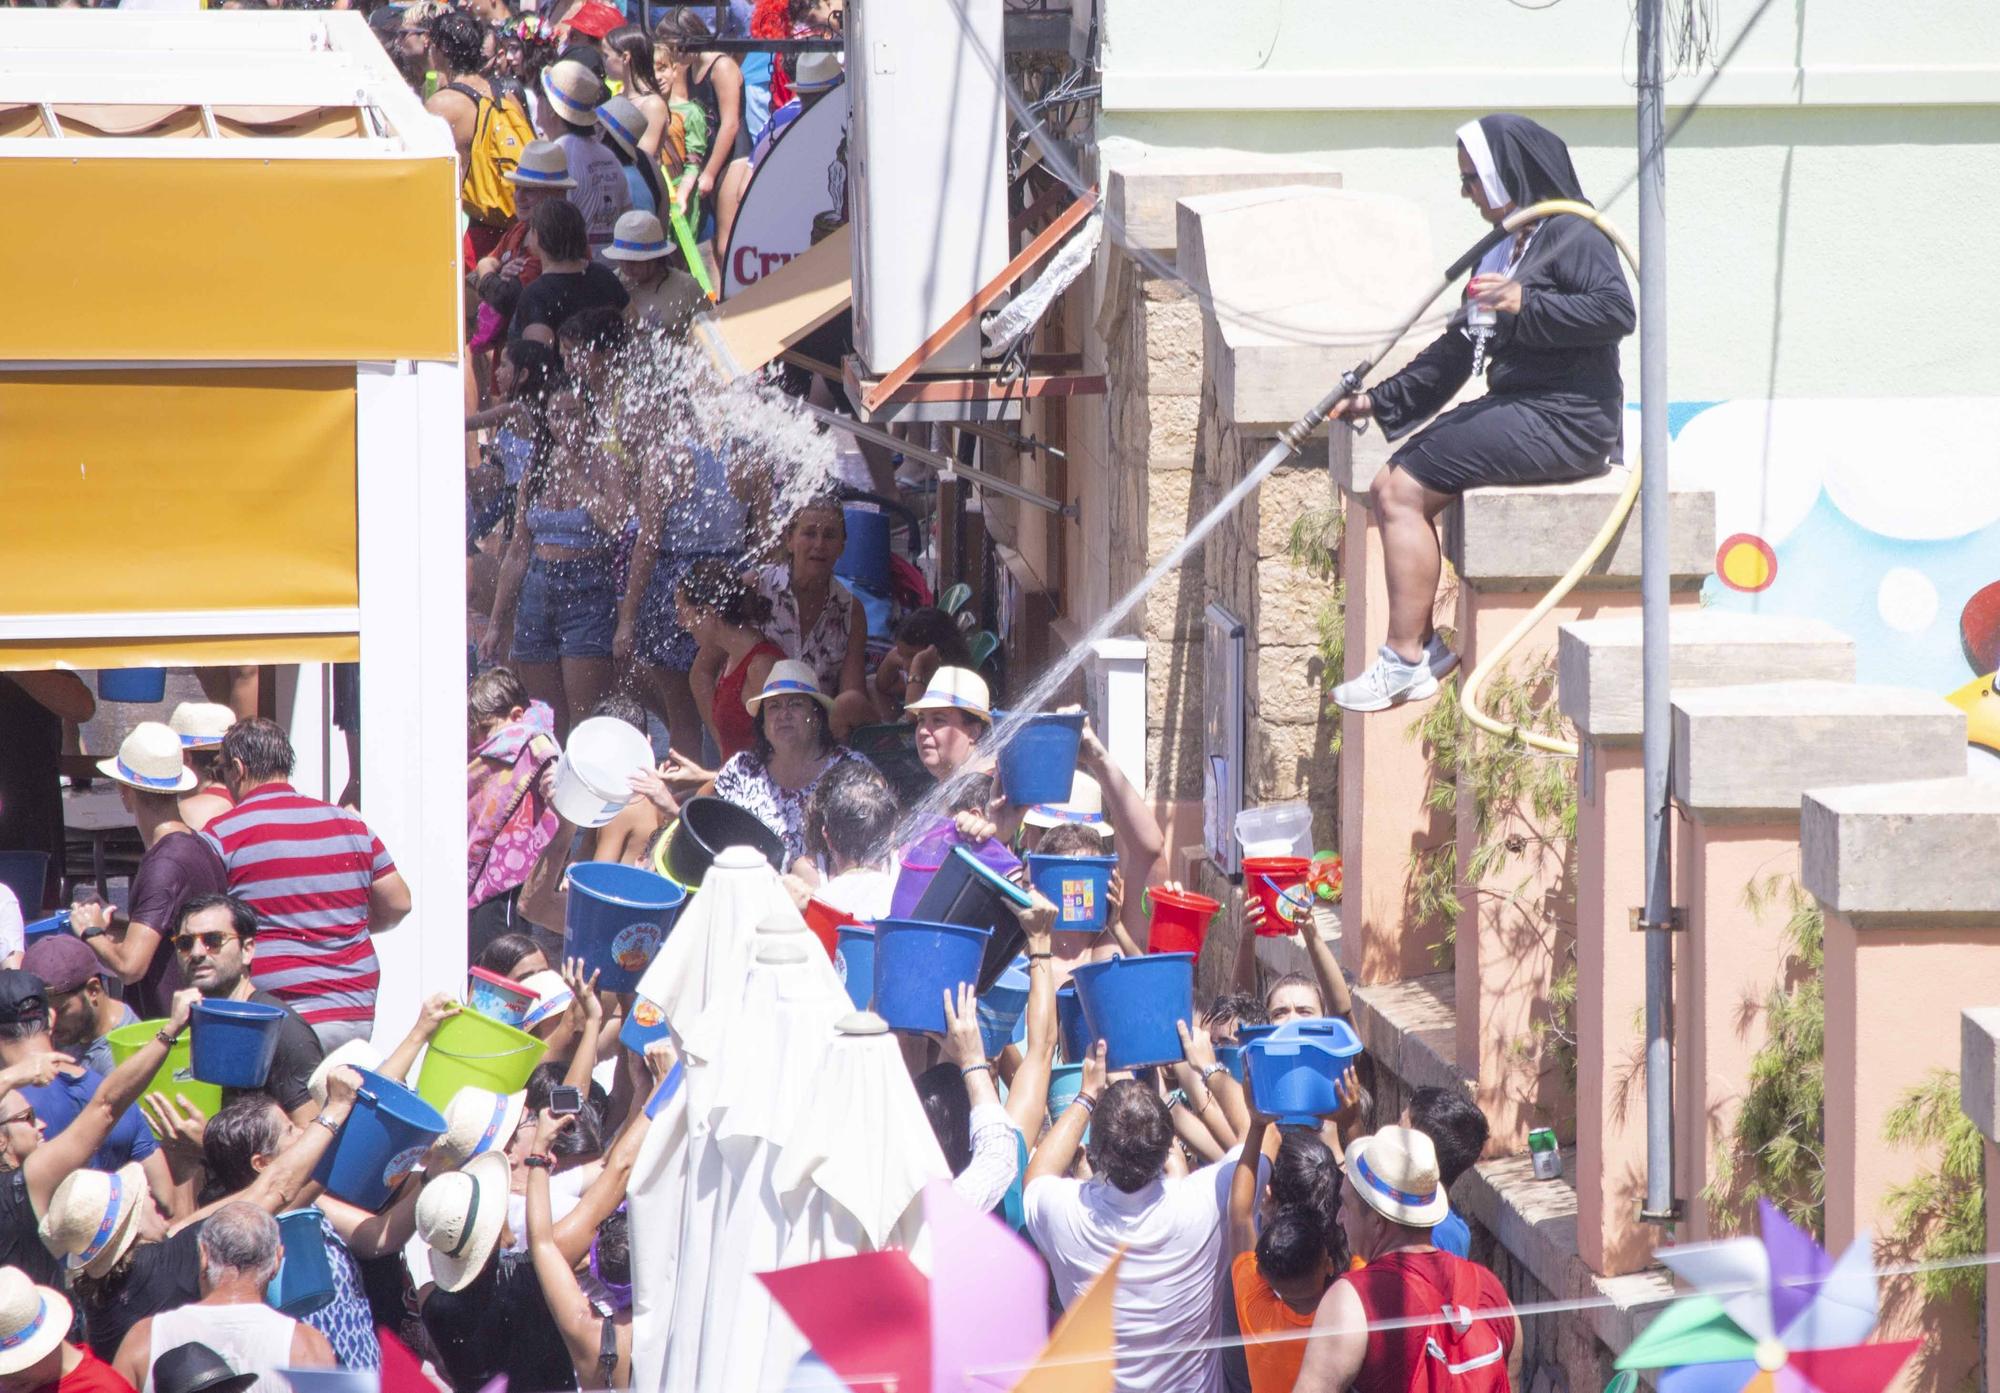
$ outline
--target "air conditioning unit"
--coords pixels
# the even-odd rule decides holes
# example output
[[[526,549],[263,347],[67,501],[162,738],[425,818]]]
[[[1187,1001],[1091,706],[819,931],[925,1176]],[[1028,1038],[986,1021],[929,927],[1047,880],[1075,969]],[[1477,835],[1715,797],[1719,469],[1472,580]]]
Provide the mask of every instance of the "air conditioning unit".
[[[849,140],[855,339],[857,352],[871,373],[884,374],[900,364],[1004,268],[1009,258],[1002,0],[856,0],[846,10],[847,76],[852,106]],[[969,371],[982,362],[976,318],[920,369],[925,372]]]

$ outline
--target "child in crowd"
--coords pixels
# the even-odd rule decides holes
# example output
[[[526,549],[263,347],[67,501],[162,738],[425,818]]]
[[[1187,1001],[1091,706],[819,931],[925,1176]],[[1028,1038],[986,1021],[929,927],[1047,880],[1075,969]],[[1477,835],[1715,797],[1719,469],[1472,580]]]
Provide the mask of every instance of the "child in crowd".
[[[469,950],[475,957],[491,939],[515,928],[520,887],[555,832],[559,819],[539,786],[542,772],[562,753],[553,733],[553,714],[546,704],[531,699],[513,670],[497,666],[474,678],[468,689],[468,790]]]
[[[1293,1386],[1306,1348],[1302,1333],[1309,1330],[1327,1285],[1349,1262],[1339,1221],[1340,1171],[1331,1149],[1311,1131],[1275,1128],[1262,1114],[1252,1120],[1232,1178],[1228,1213],[1232,1298],[1253,1393],[1283,1393]],[[1259,1183],[1259,1158],[1270,1161],[1268,1186]]]
[[[1489,1123],[1477,1105],[1460,1091],[1427,1086],[1414,1091],[1402,1119],[1403,1124],[1431,1138],[1438,1158],[1441,1183],[1447,1191],[1476,1161],[1490,1135]],[[1470,1259],[1470,1231],[1465,1219],[1454,1208],[1431,1230],[1435,1246],[1457,1257]]]

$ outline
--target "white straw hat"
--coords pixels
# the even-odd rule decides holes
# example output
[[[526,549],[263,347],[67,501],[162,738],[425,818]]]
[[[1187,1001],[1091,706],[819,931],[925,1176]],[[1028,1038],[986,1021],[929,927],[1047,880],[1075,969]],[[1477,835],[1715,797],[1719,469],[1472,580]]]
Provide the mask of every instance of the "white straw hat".
[[[235,712],[228,706],[207,702],[181,702],[172,711],[168,724],[186,748],[204,749],[219,746],[224,735],[237,719]]]
[[[621,93],[608,98],[594,111],[598,122],[607,135],[633,160],[642,159],[638,144],[647,127],[646,119],[634,103]]]
[[[540,82],[543,96],[563,120],[573,125],[587,127],[594,125],[597,119],[596,108],[604,101],[604,86],[596,75],[581,62],[565,59],[552,64],[543,71]]]
[[[146,1177],[139,1163],[133,1161],[115,1172],[83,1169],[70,1173],[57,1188],[38,1229],[43,1242],[52,1254],[64,1258],[69,1270],[100,1278],[115,1266],[137,1237],[139,1204],[152,1203]]]
[[[515,169],[505,174],[506,181],[518,185],[555,189],[574,189],[577,185],[569,173],[567,156],[560,146],[551,141],[540,140],[532,142],[523,149]]]
[[[794,91],[809,94],[827,91],[838,85],[845,77],[840,55],[832,52],[821,51],[803,55],[797,62],[792,84]]]
[[[815,669],[809,664],[799,660],[785,659],[774,664],[761,690],[743,700],[745,708],[754,715],[762,702],[768,698],[785,695],[804,695],[810,697],[825,710],[831,711],[835,702],[820,689]]]
[[[35,1283],[17,1267],[0,1267],[0,1377],[25,1371],[44,1359],[63,1342],[73,1318],[73,1309],[63,1294]]]
[[[520,986],[535,993],[537,998],[525,1014],[519,1029],[531,1032],[535,1026],[545,1023],[567,1010],[573,999],[573,994],[561,974],[551,969],[544,969],[521,980]]]
[[[123,741],[115,758],[97,761],[97,767],[108,779],[144,792],[159,793],[182,793],[192,790],[198,782],[195,773],[183,763],[181,737],[167,725],[154,720],[137,724]]]
[[[601,255],[606,259],[617,261],[645,261],[669,256],[673,250],[663,226],[655,214],[642,210],[633,210],[620,215],[614,227],[614,240]]]
[[[1375,1211],[1397,1224],[1426,1229],[1442,1222],[1449,1212],[1449,1200],[1441,1182],[1434,1145],[1426,1134],[1397,1124],[1350,1143],[1344,1169],[1358,1196]]]
[[[349,1040],[326,1055],[308,1077],[308,1089],[315,1102],[324,1107],[327,1095],[327,1077],[334,1068],[345,1066],[368,1071],[379,1071],[385,1056],[366,1038]]]
[[[1094,778],[1080,771],[1074,776],[1069,798],[1061,804],[1035,804],[1022,816],[1026,825],[1046,829],[1067,824],[1086,825],[1102,838],[1110,838],[1114,831],[1102,813],[1102,789]]]
[[[436,1146],[450,1158],[452,1167],[462,1167],[471,1160],[492,1150],[503,1150],[514,1135],[525,1110],[526,1093],[502,1094],[470,1085],[461,1087],[443,1111],[447,1126]]]
[[[438,1287],[447,1292],[458,1292],[476,1279],[490,1258],[507,1217],[511,1170],[505,1154],[488,1150],[458,1169],[427,1181],[416,1203],[415,1230],[430,1249],[431,1274]]]
[[[940,668],[934,673],[926,690],[918,700],[905,703],[905,711],[913,711],[954,709],[967,712],[990,724],[991,718],[989,689],[984,679],[970,669],[946,666]]]

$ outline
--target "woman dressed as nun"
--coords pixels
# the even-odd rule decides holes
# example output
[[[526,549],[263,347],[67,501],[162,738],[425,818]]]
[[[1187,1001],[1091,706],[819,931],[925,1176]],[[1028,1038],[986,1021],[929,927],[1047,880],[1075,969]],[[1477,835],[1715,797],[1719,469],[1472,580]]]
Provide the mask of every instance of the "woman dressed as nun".
[[[1389,604],[1388,637],[1372,667],[1334,690],[1334,702],[1349,711],[1370,712],[1433,695],[1459,659],[1436,635],[1431,619],[1441,563],[1434,518],[1467,487],[1557,482],[1600,476],[1619,451],[1624,399],[1617,344],[1635,329],[1635,309],[1612,241],[1582,217],[1556,216],[1530,224],[1489,252],[1467,287],[1466,313],[1397,375],[1344,403],[1334,417],[1376,419],[1389,441],[1409,436],[1374,485],[1370,501],[1381,531]],[[1548,129],[1522,116],[1500,113],[1469,122],[1457,131],[1461,193],[1495,226],[1518,208],[1549,199],[1584,200],[1566,145]],[[1487,375],[1488,393],[1424,424],[1481,370]]]

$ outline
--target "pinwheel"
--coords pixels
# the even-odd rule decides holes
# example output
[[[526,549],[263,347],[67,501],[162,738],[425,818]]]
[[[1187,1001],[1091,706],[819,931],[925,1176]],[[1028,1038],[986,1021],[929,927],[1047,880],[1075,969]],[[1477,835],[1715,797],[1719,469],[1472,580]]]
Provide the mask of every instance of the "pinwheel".
[[[1618,1369],[1661,1368],[1658,1393],[1880,1393],[1917,1348],[1917,1339],[1864,1344],[1878,1322],[1877,1286],[1869,1235],[1859,1235],[1837,1261],[1767,1201],[1760,1201],[1760,1236],[1662,1248],[1656,1256],[1698,1293],[1678,1299],[1647,1327],[1617,1361]]]
[[[934,1269],[927,1278],[902,1251],[890,1250],[823,1260],[758,1275],[810,1343],[814,1355],[851,1388],[885,1387],[908,1393],[1109,1393],[1113,1380],[1111,1307],[1117,1262],[1077,1299],[1052,1336],[1047,1332],[1047,1272],[1036,1253],[998,1221],[960,1201],[946,1182],[935,1182],[923,1194]]]

